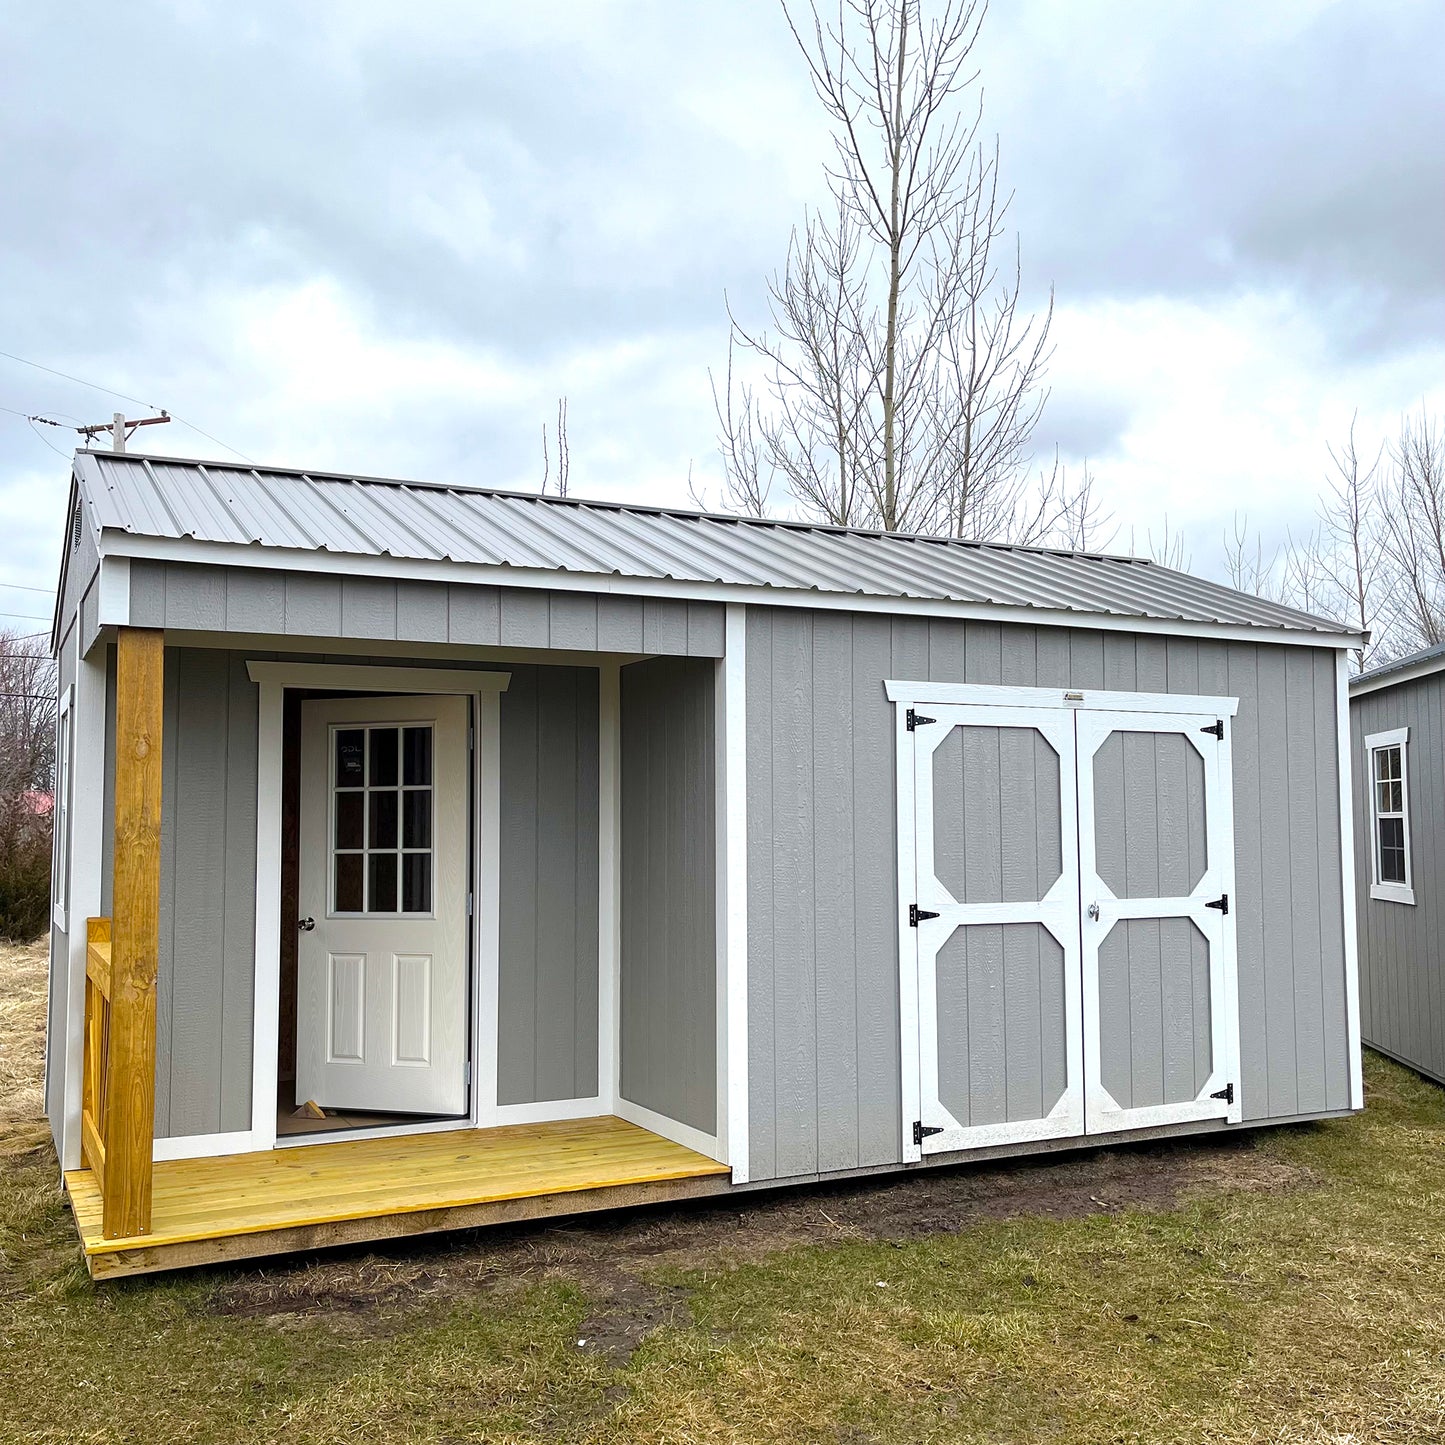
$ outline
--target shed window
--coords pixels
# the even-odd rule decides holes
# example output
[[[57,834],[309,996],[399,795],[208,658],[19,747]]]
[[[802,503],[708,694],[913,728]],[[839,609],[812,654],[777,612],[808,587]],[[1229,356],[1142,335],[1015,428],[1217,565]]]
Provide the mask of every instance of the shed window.
[[[1410,848],[1408,772],[1408,727],[1370,736],[1366,739],[1371,797],[1373,871],[1370,891],[1373,898],[1412,904],[1416,902],[1413,888]]]

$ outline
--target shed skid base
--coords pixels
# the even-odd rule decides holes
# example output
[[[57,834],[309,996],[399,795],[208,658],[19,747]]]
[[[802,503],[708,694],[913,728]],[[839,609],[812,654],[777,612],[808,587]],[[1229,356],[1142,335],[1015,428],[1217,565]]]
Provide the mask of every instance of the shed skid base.
[[[152,1228],[146,1236],[106,1240],[102,1234],[100,1193],[91,1170],[69,1171],[64,1179],[92,1278],[102,1279],[444,1231],[672,1201],[723,1192],[731,1187],[729,1167],[610,1115],[602,1118],[317,1144],[215,1158],[159,1162],[155,1165]]]

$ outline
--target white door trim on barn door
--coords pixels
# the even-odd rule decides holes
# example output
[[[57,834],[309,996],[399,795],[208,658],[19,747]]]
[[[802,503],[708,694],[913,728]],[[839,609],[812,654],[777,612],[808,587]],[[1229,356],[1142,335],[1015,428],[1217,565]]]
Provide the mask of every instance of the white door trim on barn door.
[[[1216,1118],[1238,1123],[1243,1115],[1238,1082],[1237,973],[1233,901],[1235,893],[1231,752],[1228,718],[1234,717],[1233,699],[1216,699],[1218,706],[1203,711],[1079,710],[1076,717],[1083,956],[1086,1130],[1090,1135]],[[1187,918],[1203,937],[1208,948],[1209,1074],[1197,1082],[1193,1097],[1139,1106],[1123,1105],[1106,1087],[1102,1057],[1101,950],[1115,928],[1131,921],[1161,921]],[[1099,873],[1095,758],[1111,735],[1128,734],[1178,735],[1202,762],[1205,865],[1189,891],[1172,896],[1144,893],[1119,897]]]
[[[1078,849],[1074,720],[1061,710],[928,703],[932,724],[913,730],[916,821],[914,832],[916,884],[910,897],[916,913],[909,920],[917,955],[919,1086],[919,1128],[910,1135],[927,1152],[945,1152],[1011,1142],[1068,1137],[1084,1132],[1080,939],[1078,920]],[[927,1024],[938,1017],[939,954],[963,930],[993,928],[992,937],[1002,953],[1004,929],[1034,926],[1045,930],[1061,950],[1062,1021],[1052,1060],[1049,1044],[1040,1039],[1039,1076],[1051,1065],[1062,1073],[1058,1097],[1023,1104],[1011,1098],[1008,1079],[993,1077],[992,1090],[1010,1118],[994,1122],[963,1122],[945,1101],[938,1052],[939,1030]],[[992,879],[994,893],[1041,893],[1042,897],[970,902],[957,898],[939,876],[934,820],[936,752],[956,728],[1032,733],[1042,738],[1058,757],[1057,780],[1050,799],[1034,797],[1035,811],[1057,812],[1059,831],[1058,871],[1047,887],[1010,888],[1001,865]],[[1007,1003],[996,996],[991,1002],[996,1014]],[[990,1001],[982,1001],[976,1012],[985,1013]],[[969,999],[970,1020],[977,1001]]]
[[[913,1163],[926,1154],[1052,1137],[1073,1137],[1211,1117],[1239,1121],[1237,981],[1233,914],[1204,906],[1233,888],[1233,813],[1227,725],[1207,745],[1218,745],[1211,766],[1203,735],[1189,742],[1205,761],[1208,868],[1186,900],[1115,899],[1098,878],[1093,813],[1095,751],[1113,731],[1180,731],[1235,717],[1237,698],[888,680],[884,690],[895,706],[898,852],[903,1159]],[[938,951],[959,925],[989,922],[1042,922],[1055,939],[1070,930],[1054,914],[1073,917],[1073,947],[1065,947],[1068,1068],[1065,1089],[1049,1117],[962,1128],[938,1098],[936,989]],[[936,727],[924,718],[940,723],[1035,728],[1059,755],[1063,814],[1073,818],[1062,827],[1064,854],[1073,843],[1074,872],[1067,865],[1042,902],[960,907],[936,877],[928,836],[934,832],[931,756],[951,727]],[[1210,947],[1211,1068],[1207,1087],[1188,1102],[1122,1110],[1100,1083],[1099,948],[1113,923],[1124,917],[1202,917]],[[1089,718],[1106,713],[1116,721],[1097,736]],[[1101,904],[1098,923],[1084,915],[1089,902]],[[1229,1099],[1210,1099],[1210,1093],[1234,1083]],[[910,919],[910,905],[941,917]],[[1230,886],[1213,895],[1207,891],[1222,876]],[[1087,820],[1075,810],[1087,791]]]

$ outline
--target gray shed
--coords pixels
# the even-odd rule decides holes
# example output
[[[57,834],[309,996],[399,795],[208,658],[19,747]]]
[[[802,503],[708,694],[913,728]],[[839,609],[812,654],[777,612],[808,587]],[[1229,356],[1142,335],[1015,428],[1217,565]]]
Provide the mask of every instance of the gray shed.
[[[441,1228],[1107,1142],[1327,1117],[1362,1107],[1347,760],[1346,651],[1359,640],[1337,625],[1137,559],[902,536],[449,486],[85,451],[77,453],[55,628],[61,695],[61,768],[46,1102],[92,1273],[119,1273]]]
[[[1365,1043],[1434,1079],[1445,1083],[1445,913],[1441,905],[1441,881],[1445,874],[1445,645],[1434,646],[1357,675],[1350,686],[1359,941],[1362,1033]]]

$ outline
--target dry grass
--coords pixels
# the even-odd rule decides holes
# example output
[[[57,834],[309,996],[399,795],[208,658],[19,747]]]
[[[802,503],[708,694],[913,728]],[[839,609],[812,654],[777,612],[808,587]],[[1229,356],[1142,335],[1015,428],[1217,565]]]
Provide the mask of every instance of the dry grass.
[[[42,1089],[45,1042],[45,1008],[48,965],[48,940],[22,945],[0,941],[0,1125],[35,1120],[43,1111]]]
[[[1189,1445],[1395,1445],[1445,1439],[1445,1092],[1376,1057],[1368,1059],[1369,1110],[1358,1119],[1203,1142],[928,1176],[555,1228],[500,1231],[95,1288],[82,1275],[53,1160],[32,1122],[1,1123],[0,1262],[0,1440],[214,1442],[578,1442],[806,1442],[1185,1442]],[[6,957],[0,1004],[7,1088],[38,1106],[36,1078],[43,953]]]

